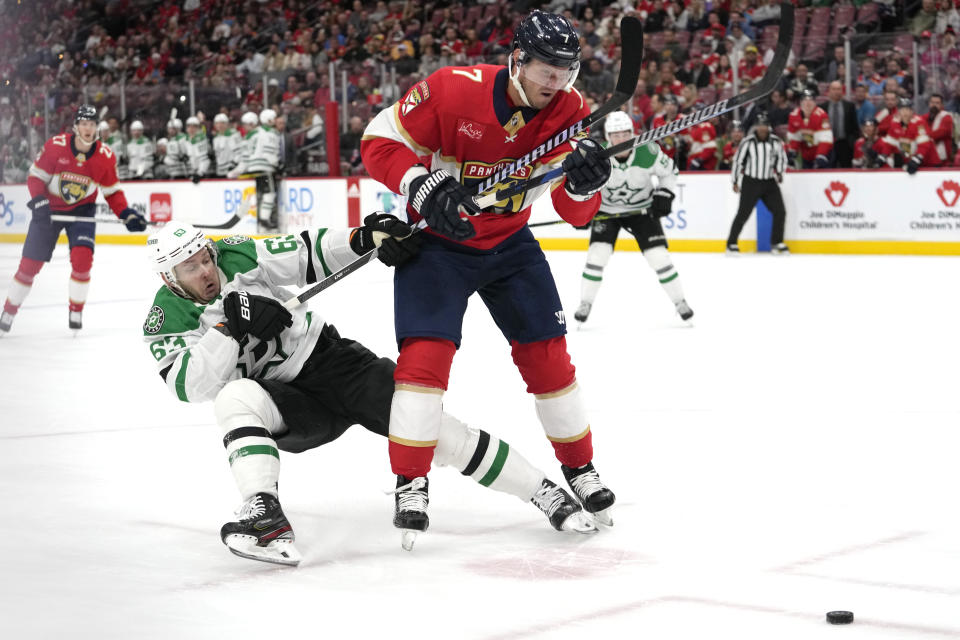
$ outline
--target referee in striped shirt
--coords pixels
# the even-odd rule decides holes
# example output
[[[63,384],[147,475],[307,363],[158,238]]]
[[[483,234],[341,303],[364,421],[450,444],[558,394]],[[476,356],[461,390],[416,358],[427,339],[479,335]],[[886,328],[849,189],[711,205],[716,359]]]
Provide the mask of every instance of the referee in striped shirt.
[[[779,185],[782,181],[787,162],[783,141],[770,131],[769,119],[766,113],[760,113],[757,117],[753,132],[740,143],[733,160],[732,167],[733,191],[741,194],[737,213],[731,227],[727,242],[727,253],[739,253],[738,240],[740,234],[758,200],[762,200],[774,217],[770,241],[772,253],[781,254],[790,253],[783,239],[786,213]]]

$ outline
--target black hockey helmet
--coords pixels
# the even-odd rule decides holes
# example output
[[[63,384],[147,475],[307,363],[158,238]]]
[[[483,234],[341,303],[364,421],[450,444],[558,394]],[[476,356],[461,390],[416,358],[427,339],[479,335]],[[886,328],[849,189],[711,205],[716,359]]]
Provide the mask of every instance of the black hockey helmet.
[[[756,125],[761,125],[770,126],[770,120],[768,114],[765,112],[760,112],[757,116],[755,122]]]
[[[74,125],[84,120],[88,120],[96,122],[98,121],[98,114],[96,108],[88,104],[82,104],[77,110],[75,116]]]
[[[513,41],[513,48],[521,50],[521,56],[526,55],[556,67],[567,68],[579,67],[581,51],[578,34],[569,20],[560,15],[534,10],[518,25]],[[523,56],[519,61],[524,62]]]
[[[816,93],[813,91],[809,89],[805,89],[801,94],[801,99],[807,99],[807,98],[815,100],[816,98]]]
[[[906,108],[913,109],[913,102],[910,98],[904,97],[900,97],[898,101],[897,105],[899,109]]]

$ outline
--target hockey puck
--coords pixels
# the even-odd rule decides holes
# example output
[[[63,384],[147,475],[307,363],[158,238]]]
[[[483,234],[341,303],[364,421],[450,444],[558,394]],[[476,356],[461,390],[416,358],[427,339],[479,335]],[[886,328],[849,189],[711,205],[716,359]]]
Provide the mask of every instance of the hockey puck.
[[[849,624],[853,622],[854,618],[854,614],[849,611],[831,611],[826,614],[826,620],[831,624]]]

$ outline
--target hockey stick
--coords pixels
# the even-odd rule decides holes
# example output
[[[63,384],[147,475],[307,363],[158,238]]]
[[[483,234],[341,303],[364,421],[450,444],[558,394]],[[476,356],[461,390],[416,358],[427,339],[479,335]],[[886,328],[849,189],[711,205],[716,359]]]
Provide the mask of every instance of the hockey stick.
[[[647,214],[648,210],[649,209],[645,208],[638,211],[610,214],[599,214],[593,217],[590,222],[611,220]],[[527,226],[531,228],[567,223],[564,219],[528,224]],[[591,223],[587,223],[588,227]]]
[[[648,143],[655,142],[692,126],[726,113],[764,97],[774,90],[782,75],[792,46],[794,26],[793,6],[788,3],[780,3],[781,15],[779,36],[774,56],[769,67],[761,80],[739,95],[707,106],[674,121],[643,133],[639,136],[603,150],[603,156],[608,158]],[[534,188],[557,179],[563,176],[562,166],[521,183],[475,199],[477,206],[482,209],[489,207],[498,202],[523,193]]]
[[[377,257],[379,249],[375,248],[360,256],[359,258],[310,287],[299,294],[287,300],[282,304],[288,309],[292,309],[301,304],[373,260]],[[421,220],[414,226],[411,235],[418,232],[427,226],[425,221]]]
[[[480,194],[493,188],[510,176],[575,136],[619,108],[631,99],[638,83],[643,56],[643,35],[642,22],[631,16],[626,16],[621,22],[621,66],[614,93],[611,98],[583,119],[558,132],[532,150],[495,173],[476,187],[474,198],[482,208],[493,204],[503,198],[487,201],[488,197],[478,199]]]
[[[51,221],[66,222],[80,222],[115,223],[124,224],[124,222],[118,218],[75,216],[58,214],[54,214],[50,216]],[[235,213],[232,218],[225,223],[217,225],[207,225],[192,223],[192,226],[203,229],[227,229],[235,225],[240,219]],[[166,223],[147,221],[147,224],[153,226],[161,226]]]

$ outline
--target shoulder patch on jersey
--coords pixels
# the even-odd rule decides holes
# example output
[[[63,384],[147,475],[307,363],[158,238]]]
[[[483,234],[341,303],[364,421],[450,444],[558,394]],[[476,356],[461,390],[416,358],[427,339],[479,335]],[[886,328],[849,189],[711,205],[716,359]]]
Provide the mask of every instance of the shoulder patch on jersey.
[[[153,335],[159,332],[164,322],[164,313],[162,307],[155,305],[151,307],[143,327],[144,333]]]
[[[257,267],[257,255],[256,242],[252,241],[229,244],[224,240],[220,240],[216,244],[219,252],[218,265],[225,275],[228,281],[232,281],[237,274],[247,272]]]
[[[222,242],[227,245],[236,245],[253,240],[249,237],[244,235],[235,235],[222,239]]]
[[[405,116],[423,101],[427,100],[430,96],[430,90],[428,85],[425,80],[420,82],[409,90],[407,95],[401,103],[400,108],[401,114]]]

